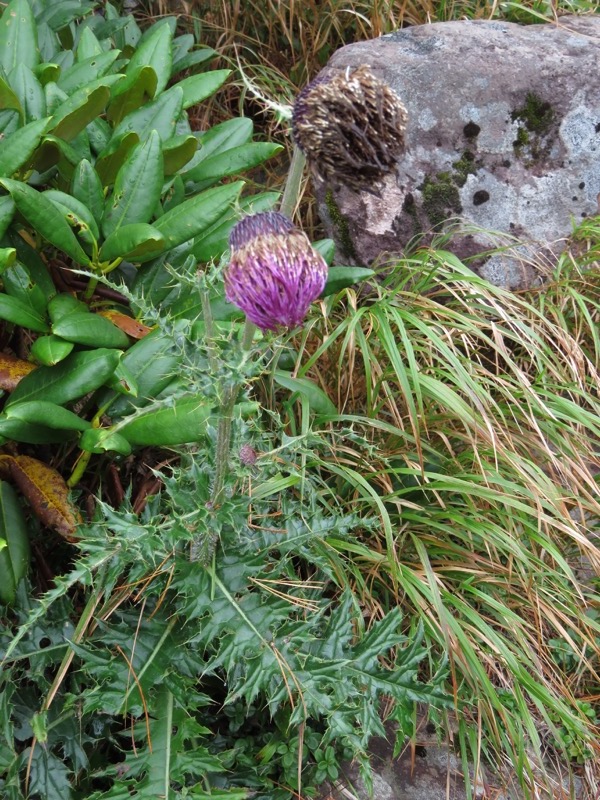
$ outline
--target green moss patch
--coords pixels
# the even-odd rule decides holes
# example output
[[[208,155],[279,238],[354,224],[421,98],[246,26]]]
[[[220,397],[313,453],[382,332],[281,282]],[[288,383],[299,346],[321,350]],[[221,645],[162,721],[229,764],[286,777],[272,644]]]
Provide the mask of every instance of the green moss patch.
[[[356,258],[356,252],[350,234],[348,222],[346,218],[341,212],[334,198],[332,190],[328,189],[325,195],[325,202],[331,222],[335,229],[334,235],[340,249],[342,255],[347,258]]]

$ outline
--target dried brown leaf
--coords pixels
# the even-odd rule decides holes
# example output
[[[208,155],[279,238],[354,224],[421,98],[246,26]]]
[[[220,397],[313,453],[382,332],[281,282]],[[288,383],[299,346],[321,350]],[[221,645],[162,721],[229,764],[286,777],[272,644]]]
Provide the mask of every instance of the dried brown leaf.
[[[81,522],[80,514],[69,499],[69,490],[62,476],[54,469],[32,457],[20,455],[10,458],[10,474],[13,481],[30,503],[34,512],[42,524],[55,531],[72,543],[76,538],[75,533],[77,525]]]
[[[104,317],[118,327],[129,336],[135,339],[140,339],[147,335],[152,329],[131,317],[115,310],[103,310],[97,313]]]
[[[16,387],[22,378],[38,367],[34,364],[20,359],[15,356],[4,353],[0,353],[0,388],[9,391],[13,391]]]

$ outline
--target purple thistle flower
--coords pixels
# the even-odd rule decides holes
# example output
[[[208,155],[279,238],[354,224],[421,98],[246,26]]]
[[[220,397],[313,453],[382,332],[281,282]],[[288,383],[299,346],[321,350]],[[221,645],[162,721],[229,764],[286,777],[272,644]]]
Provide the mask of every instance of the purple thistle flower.
[[[287,217],[277,212],[263,212],[243,218],[235,225],[230,234],[231,258],[225,274],[226,299],[243,310],[249,320],[262,330],[275,330],[279,327],[295,327],[303,322],[310,305],[322,292],[326,281],[328,268],[322,256],[313,248],[305,234],[293,225]]]

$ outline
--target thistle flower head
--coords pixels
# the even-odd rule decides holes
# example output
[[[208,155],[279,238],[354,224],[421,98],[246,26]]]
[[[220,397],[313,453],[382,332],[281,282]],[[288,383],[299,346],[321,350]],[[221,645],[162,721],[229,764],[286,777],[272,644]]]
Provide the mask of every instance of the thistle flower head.
[[[385,82],[376,77],[365,64],[352,71],[345,71],[334,74],[321,74],[301,91],[295,102],[292,118],[292,130],[295,141],[315,170],[327,181],[343,184],[356,191],[368,189],[392,170],[405,149],[406,110],[398,97]]]
[[[303,321],[310,305],[322,292],[327,278],[327,266],[323,258],[311,245],[307,237],[285,216],[277,212],[263,212],[243,218],[235,225],[230,234],[231,258],[225,274],[226,298],[243,310],[249,320],[263,330],[274,330],[280,327],[295,327]]]

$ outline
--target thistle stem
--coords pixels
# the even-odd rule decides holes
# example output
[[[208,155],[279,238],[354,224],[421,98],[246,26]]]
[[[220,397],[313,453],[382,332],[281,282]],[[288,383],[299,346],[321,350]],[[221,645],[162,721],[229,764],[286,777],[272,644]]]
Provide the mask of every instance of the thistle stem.
[[[224,486],[225,480],[228,470],[231,441],[231,434],[233,411],[236,399],[238,394],[239,386],[235,385],[226,391],[225,397],[221,410],[217,431],[216,454],[216,465],[215,476],[211,498],[211,502],[214,509],[219,505]]]
[[[280,212],[292,219],[299,197],[301,181],[306,160],[304,154],[295,144],[283,196],[280,205]]]

